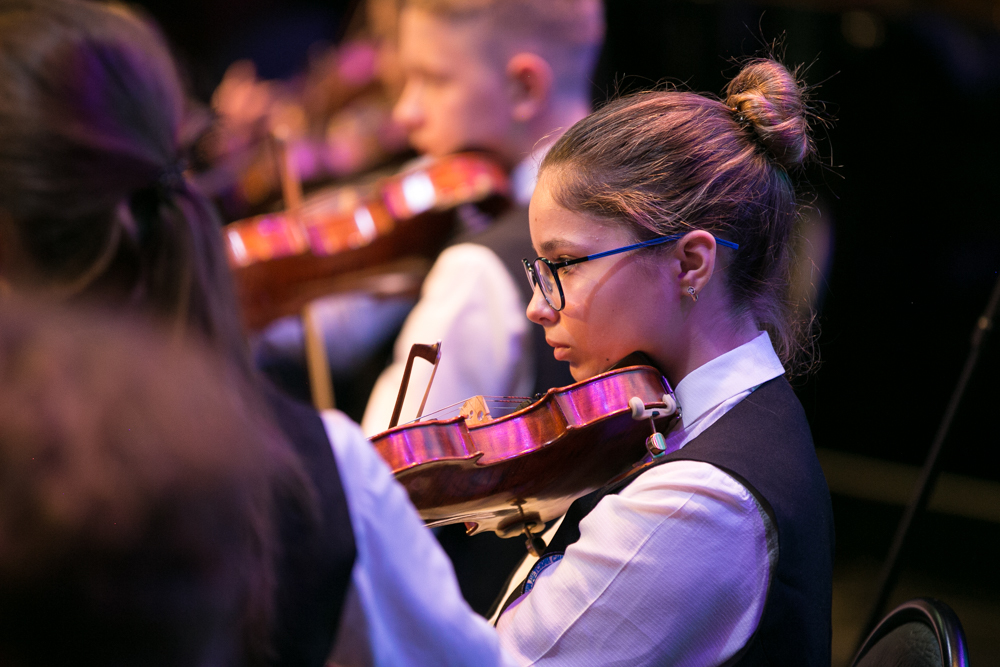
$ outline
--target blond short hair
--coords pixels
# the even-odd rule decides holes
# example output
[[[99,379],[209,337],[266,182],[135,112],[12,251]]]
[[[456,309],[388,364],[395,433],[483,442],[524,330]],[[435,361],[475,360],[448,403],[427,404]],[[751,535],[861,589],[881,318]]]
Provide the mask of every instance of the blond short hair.
[[[558,90],[589,90],[589,83],[605,33],[603,0],[402,0],[402,7],[418,9],[437,16],[456,21],[484,21],[492,38],[490,46],[499,57],[505,60],[519,51],[531,51],[545,58],[553,69]]]

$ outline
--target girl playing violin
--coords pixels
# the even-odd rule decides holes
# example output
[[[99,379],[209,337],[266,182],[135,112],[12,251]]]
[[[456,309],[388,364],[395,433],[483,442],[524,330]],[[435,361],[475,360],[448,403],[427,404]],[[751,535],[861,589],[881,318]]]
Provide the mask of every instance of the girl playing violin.
[[[524,264],[535,292],[526,315],[543,328],[556,358],[568,362],[575,380],[594,376],[636,350],[649,356],[674,388],[683,415],[666,435],[667,450],[621,481],[575,502],[558,528],[548,531],[548,546],[525,580],[526,564],[498,622],[502,645],[524,663],[551,665],[620,665],[829,664],[833,527],[829,495],[801,406],[784,376],[800,350],[786,297],[790,237],[798,209],[789,174],[813,154],[801,84],[789,70],[773,60],[751,60],[727,87],[725,101],[685,92],[651,92],[618,99],[573,126],[545,157],[530,209],[531,239],[540,257]]]

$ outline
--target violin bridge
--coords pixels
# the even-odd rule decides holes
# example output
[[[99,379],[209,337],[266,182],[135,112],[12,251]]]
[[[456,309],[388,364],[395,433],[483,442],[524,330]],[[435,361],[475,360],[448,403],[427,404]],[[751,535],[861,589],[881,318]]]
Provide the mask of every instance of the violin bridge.
[[[460,416],[463,417],[468,425],[472,426],[492,421],[492,417],[488,406],[484,396],[474,396],[464,402],[459,412]]]

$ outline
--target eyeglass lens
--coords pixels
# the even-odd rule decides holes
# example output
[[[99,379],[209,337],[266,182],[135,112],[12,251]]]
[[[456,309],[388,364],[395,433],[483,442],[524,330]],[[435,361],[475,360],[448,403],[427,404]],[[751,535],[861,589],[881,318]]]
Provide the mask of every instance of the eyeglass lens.
[[[551,267],[546,263],[538,259],[533,262],[533,269],[543,295],[551,307],[555,310],[559,311],[563,308],[561,293],[556,277],[553,273]]]

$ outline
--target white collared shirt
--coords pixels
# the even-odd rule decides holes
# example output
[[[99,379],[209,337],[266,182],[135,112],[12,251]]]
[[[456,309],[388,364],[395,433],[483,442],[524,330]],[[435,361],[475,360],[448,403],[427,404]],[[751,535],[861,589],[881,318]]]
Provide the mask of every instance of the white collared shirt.
[[[776,533],[752,494],[733,478],[707,462],[674,461],[649,469],[618,494],[606,496],[580,523],[580,540],[568,547],[564,558],[542,571],[530,593],[517,600],[498,620],[502,646],[522,665],[568,666],[605,665],[719,665],[733,655],[749,640],[761,617],[776,546]],[[674,392],[682,411],[682,424],[667,435],[668,452],[686,445],[761,384],[784,373],[765,332],[754,339],[695,370],[681,381]]]
[[[511,667],[515,664],[502,653],[495,630],[481,617],[474,613],[461,595],[451,564],[432,533],[424,527],[405,491],[351,419],[336,411],[324,411],[321,415],[333,450],[347,503],[356,547],[356,558],[333,654],[328,664],[334,667],[366,667],[373,664],[397,667],[423,667],[430,665],[465,667]]]

